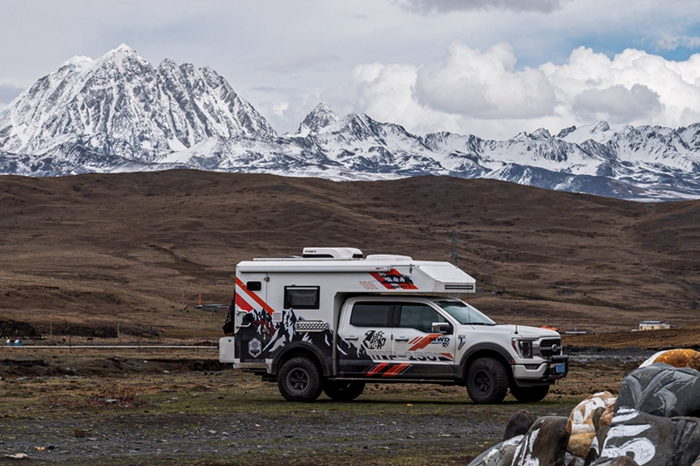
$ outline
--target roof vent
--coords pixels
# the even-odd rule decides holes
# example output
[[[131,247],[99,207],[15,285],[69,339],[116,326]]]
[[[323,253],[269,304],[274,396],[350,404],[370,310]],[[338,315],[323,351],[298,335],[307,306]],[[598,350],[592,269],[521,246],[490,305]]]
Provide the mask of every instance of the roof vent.
[[[363,254],[361,250],[354,248],[341,247],[329,248],[321,248],[307,247],[303,249],[303,258],[314,259],[341,259],[345,260],[356,259],[363,259]]]
[[[398,262],[408,262],[413,261],[412,257],[404,255],[377,254],[367,255],[367,260],[379,261]]]

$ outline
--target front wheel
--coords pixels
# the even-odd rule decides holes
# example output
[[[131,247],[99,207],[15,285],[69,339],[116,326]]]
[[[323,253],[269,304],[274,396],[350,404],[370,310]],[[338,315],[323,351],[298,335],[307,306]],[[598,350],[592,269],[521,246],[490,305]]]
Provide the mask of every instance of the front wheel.
[[[531,403],[538,402],[545,398],[548,393],[549,389],[549,385],[541,386],[528,387],[524,388],[522,387],[518,387],[514,385],[511,389],[511,393],[519,402],[524,403]]]
[[[360,381],[327,381],[323,390],[328,397],[335,401],[351,401],[358,397],[363,391],[365,387],[365,383]]]
[[[467,376],[466,387],[469,395],[473,402],[477,404],[496,404],[501,402],[505,398],[508,388],[508,375],[505,368],[498,360],[487,357],[477,359],[470,364]]]
[[[280,369],[278,376],[278,387],[280,392],[285,399],[289,401],[311,402],[317,399],[322,390],[320,370],[314,362],[305,357],[295,357],[285,362]]]

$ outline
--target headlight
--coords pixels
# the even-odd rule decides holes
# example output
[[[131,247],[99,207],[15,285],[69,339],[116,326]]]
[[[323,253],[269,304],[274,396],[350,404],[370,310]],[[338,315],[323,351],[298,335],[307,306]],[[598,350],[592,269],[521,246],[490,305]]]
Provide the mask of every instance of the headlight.
[[[532,359],[533,355],[532,345],[532,341],[526,340],[512,339],[512,345],[514,349],[519,356],[524,359]]]

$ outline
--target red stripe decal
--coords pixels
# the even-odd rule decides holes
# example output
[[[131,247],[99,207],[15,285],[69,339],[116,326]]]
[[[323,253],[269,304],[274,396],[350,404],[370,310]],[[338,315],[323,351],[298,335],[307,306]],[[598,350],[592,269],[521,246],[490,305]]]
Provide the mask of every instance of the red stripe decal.
[[[244,311],[249,312],[253,310],[253,308],[243,297],[240,293],[236,293],[235,300],[235,305],[239,308]]]
[[[368,372],[367,373],[367,377],[371,377],[380,372],[390,363],[381,363],[377,365],[376,365]]]
[[[412,364],[406,363],[400,363],[385,372],[382,376],[383,377],[394,377],[404,372]]]
[[[256,294],[254,292],[248,291],[246,285],[236,276],[236,285],[243,291],[253,300],[265,310],[270,314],[271,314],[275,311]]]
[[[440,334],[430,334],[424,337],[423,337],[410,348],[409,347],[409,351],[414,351],[418,349],[422,349],[429,345],[434,339],[439,337],[442,335]]]

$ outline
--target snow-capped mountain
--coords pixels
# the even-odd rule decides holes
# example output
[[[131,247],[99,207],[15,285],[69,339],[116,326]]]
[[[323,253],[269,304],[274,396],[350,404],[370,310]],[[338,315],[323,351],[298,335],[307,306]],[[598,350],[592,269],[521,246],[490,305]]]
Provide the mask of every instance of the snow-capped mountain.
[[[700,198],[700,124],[678,129],[648,126],[613,129],[606,123],[563,129],[554,137],[545,128],[500,142],[444,132],[417,136],[396,124],[378,122],[366,115],[351,114],[340,118],[326,104],[319,104],[301,123],[296,133],[278,136],[263,117],[231,88],[227,81],[209,68],[197,69],[165,59],[156,69],[129,47],[123,45],[96,60],[82,57],[72,58],[58,70],[40,79],[0,113],[0,173],[40,176],[54,176],[90,172],[115,172],[191,168],[222,171],[270,173],[292,176],[311,176],[342,180],[385,179],[432,174],[471,178],[492,178],[551,189],[590,193],[618,198],[657,200]]]

